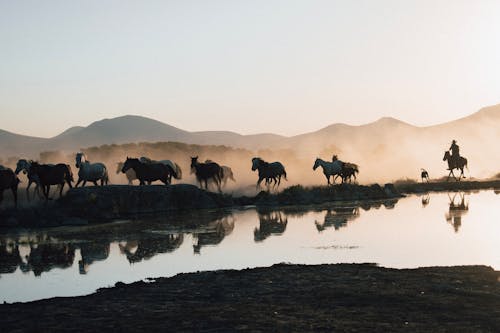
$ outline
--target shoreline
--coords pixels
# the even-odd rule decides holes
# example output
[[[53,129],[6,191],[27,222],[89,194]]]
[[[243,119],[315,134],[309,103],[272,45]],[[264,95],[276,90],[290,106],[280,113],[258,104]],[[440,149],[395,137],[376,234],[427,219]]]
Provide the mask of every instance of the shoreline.
[[[91,295],[48,299],[30,302],[0,305],[0,326],[5,330],[51,330],[91,331],[107,327],[127,331],[143,330],[206,331],[320,331],[345,330],[393,331],[406,330],[417,331],[500,331],[500,272],[485,266],[430,267],[413,269],[391,269],[369,264],[301,265],[277,264],[270,267],[239,270],[225,270],[180,274],[170,278],[163,278],[126,284],[119,282],[113,287],[101,289]]]
[[[479,180],[458,182],[400,183],[383,185],[375,184],[370,185],[342,184],[331,186],[316,186],[306,187],[295,185],[276,193],[262,191],[253,197],[243,196],[234,197],[228,194],[209,192],[188,184],[179,184],[167,186],[155,185],[147,186],[112,185],[101,187],[88,187],[71,189],[61,198],[47,203],[41,202],[30,206],[12,207],[4,207],[0,209],[0,227],[44,227],[80,225],[107,222],[122,219],[156,216],[176,212],[210,209],[242,208],[248,206],[254,206],[258,208],[284,208],[288,206],[297,206],[318,205],[330,202],[352,202],[387,201],[394,202],[408,194],[418,194],[432,192],[457,191],[500,190],[500,180]]]

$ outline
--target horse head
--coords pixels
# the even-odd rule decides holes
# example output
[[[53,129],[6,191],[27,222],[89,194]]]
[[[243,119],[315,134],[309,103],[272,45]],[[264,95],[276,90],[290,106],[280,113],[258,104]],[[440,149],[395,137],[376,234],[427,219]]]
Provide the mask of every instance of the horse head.
[[[445,151],[444,155],[443,160],[444,161],[448,160],[450,158],[450,154],[449,151]]]
[[[76,154],[75,159],[75,166],[76,168],[80,168],[81,164],[85,162],[86,161],[85,154],[80,152]]]
[[[124,173],[125,173],[131,168],[139,162],[139,160],[135,158],[131,158],[127,157],[126,161],[123,163],[123,167],[121,168],[121,172]]]
[[[198,163],[198,156],[194,156],[196,157],[191,157],[191,167],[192,169],[195,168],[195,167]]]
[[[313,166],[313,170],[316,170],[320,165],[321,160],[320,158],[316,158],[315,162]]]
[[[263,161],[262,159],[258,157],[254,157],[253,159],[252,157],[252,171],[254,171],[258,169]]]
[[[19,174],[22,170],[25,175],[29,169],[30,165],[25,159],[20,159],[17,163],[15,173],[17,175]]]

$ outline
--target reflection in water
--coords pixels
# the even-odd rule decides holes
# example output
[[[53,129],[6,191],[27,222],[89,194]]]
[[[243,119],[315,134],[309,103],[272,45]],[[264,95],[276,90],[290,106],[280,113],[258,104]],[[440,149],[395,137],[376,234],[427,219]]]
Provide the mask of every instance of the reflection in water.
[[[79,262],[79,270],[80,274],[87,274],[89,267],[93,262],[106,260],[108,258],[110,250],[110,245],[109,241],[104,240],[99,240],[95,242],[82,243],[80,247],[81,259]]]
[[[147,260],[158,254],[165,253],[169,253],[174,251],[180,247],[184,239],[184,235],[182,234],[172,233],[174,234],[167,234],[155,237],[145,240],[134,240],[119,244],[120,252],[125,255],[130,263],[136,263],[143,260]]]
[[[199,231],[193,233],[195,243],[193,246],[194,253],[199,254],[202,247],[205,246],[211,246],[219,244],[223,239],[233,231],[234,227],[234,218],[230,215],[221,218],[209,223],[206,228]]]
[[[318,231],[321,232],[328,228],[333,226],[336,231],[343,227],[346,227],[348,222],[354,220],[359,217],[360,213],[359,212],[359,207],[337,207],[332,209],[328,209],[324,218],[324,222],[321,224],[315,220],[315,224]]]
[[[281,235],[285,232],[288,221],[287,215],[280,211],[258,211],[259,227],[254,229],[254,242],[260,242],[272,235]]]
[[[219,269],[238,269],[267,266],[281,262],[308,264],[351,262],[375,262],[387,267],[406,268],[424,266],[486,264],[500,269],[500,257],[498,253],[498,240],[500,212],[499,196],[488,190],[480,193],[432,193],[433,204],[422,209],[422,201],[428,197],[410,196],[399,201],[382,201],[338,202],[312,206],[291,206],[278,209],[251,209],[224,211],[196,211],[164,215],[155,218],[121,221],[113,223],[73,227],[30,230],[14,230],[0,229],[0,279],[0,302],[24,301],[50,297],[87,294],[120,281],[127,283],[150,277],[171,276],[180,273]],[[442,221],[445,211],[447,220],[460,235],[454,234],[448,224]],[[460,228],[463,214],[468,214],[466,228]],[[469,198],[473,203],[473,210],[469,210]]]
[[[430,195],[431,194],[427,193],[426,194],[422,196],[421,200],[422,206],[423,207],[425,208],[430,202]]]
[[[468,213],[469,208],[469,204],[465,202],[465,193],[461,191],[458,195],[458,199],[457,201],[457,193],[454,193],[452,197],[448,192],[449,202],[449,211],[445,215],[446,221],[452,225],[456,233],[458,232],[461,226],[462,222],[462,216]]]

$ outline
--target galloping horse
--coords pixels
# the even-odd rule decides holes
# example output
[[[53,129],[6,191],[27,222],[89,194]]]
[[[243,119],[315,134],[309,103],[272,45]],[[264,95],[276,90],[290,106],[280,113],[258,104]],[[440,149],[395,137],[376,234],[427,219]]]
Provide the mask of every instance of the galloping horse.
[[[274,180],[273,188],[280,185],[281,176],[284,176],[284,179],[287,180],[287,175],[284,167],[282,163],[276,161],[271,163],[266,162],[257,156],[252,159],[252,171],[258,170],[258,174],[259,178],[256,185],[256,188],[259,188],[262,180],[266,179],[266,184],[270,185],[270,179]]]
[[[0,172],[0,203],[2,202],[3,198],[3,194],[4,190],[9,189],[11,189],[12,192],[14,197],[14,203],[17,208],[17,190],[19,182],[20,182],[18,178],[14,172],[10,169],[5,168],[7,169],[1,169]]]
[[[232,169],[229,166],[221,165],[221,167],[223,170],[223,175],[221,187],[225,187],[228,181],[229,180],[233,180],[231,181],[236,182]],[[204,162],[206,163],[210,163],[215,162],[209,159],[208,159]]]
[[[130,158],[128,156],[121,170],[124,174],[125,173],[132,168],[134,170],[136,175],[140,182],[140,185],[145,185],[146,181],[150,185],[154,181],[158,180],[162,181],[165,185],[169,185],[169,180],[171,176],[172,170],[169,166],[161,163],[145,163],[136,158]]]
[[[63,188],[66,182],[72,189],[73,174],[70,166],[62,163],[54,165],[39,164],[36,162],[31,162],[30,170],[27,172],[37,176],[38,178],[44,195],[47,201],[49,198],[50,185],[60,185],[59,197],[61,197]]]
[[[343,166],[343,162],[339,160],[335,160],[334,162],[325,161],[320,158],[317,158],[314,163],[313,170],[316,170],[320,165],[323,169],[323,172],[327,180],[328,185],[330,185],[330,177],[333,176],[333,185],[335,182],[335,176],[339,176],[343,179],[341,180],[344,181],[344,177],[342,175]]]
[[[128,169],[125,173],[126,176],[128,181],[128,185],[133,185],[133,180],[134,180],[138,179],[134,170],[132,169]],[[116,174],[120,174],[124,165],[124,162],[119,162],[118,161],[117,166]]]
[[[93,182],[96,187],[99,179],[101,182],[101,186],[108,183],[109,179],[107,170],[106,166],[102,163],[91,163],[87,159],[84,153],[78,152],[75,157],[76,167],[79,168],[78,175],[78,180],[75,186],[76,187],[83,181],[82,187],[83,185],[84,187],[87,181]]]
[[[221,182],[224,176],[223,171],[219,164],[214,162],[206,163],[198,163],[198,156],[195,157],[191,157],[191,169],[193,170],[200,185],[200,188],[204,188],[202,182],[206,183],[205,184],[205,189],[208,190],[208,180],[213,180],[217,187],[219,192],[221,192]]]
[[[176,179],[182,179],[182,170],[178,164],[170,160],[162,160],[156,161],[149,158],[142,156],[139,160],[144,163],[160,163],[165,165],[169,167],[171,171],[170,175],[169,176],[169,183],[171,183],[171,180],[172,176]]]
[[[28,185],[26,189],[27,195],[27,199],[30,200],[29,190],[32,183],[35,183],[35,186],[34,193],[38,195],[38,196],[42,196],[41,195],[39,191],[40,181],[37,175],[29,171],[32,161],[28,161],[25,159],[20,159],[17,163],[15,172],[17,176],[21,171],[25,174],[27,174],[28,181]]]
[[[464,171],[464,167],[468,168],[467,163],[467,159],[461,156],[460,155],[457,159],[453,159],[449,151],[446,151],[444,155],[443,160],[448,162],[448,170],[450,170],[447,180],[448,181],[452,174],[456,181],[460,181],[461,177],[465,178]],[[460,173],[458,180],[454,173],[452,169],[460,169],[461,171],[461,175]]]

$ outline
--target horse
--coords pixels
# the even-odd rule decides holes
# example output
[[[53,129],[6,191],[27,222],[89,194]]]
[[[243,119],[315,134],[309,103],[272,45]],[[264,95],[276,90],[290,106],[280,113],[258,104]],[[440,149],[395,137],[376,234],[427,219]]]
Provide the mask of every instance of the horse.
[[[421,182],[423,183],[425,180],[428,184],[429,180],[429,175],[427,171],[425,169],[421,168]]]
[[[464,174],[464,167],[468,169],[467,163],[467,159],[461,156],[458,156],[458,158],[454,159],[449,152],[450,151],[446,151],[444,155],[443,160],[448,162],[448,170],[450,170],[447,180],[448,181],[452,174],[456,181],[460,181],[461,177],[466,178]],[[453,171],[453,169],[460,169],[461,171],[461,175],[460,173],[458,180]]]
[[[222,187],[225,187],[228,181],[229,180],[233,180],[231,181],[236,182],[232,169],[229,167],[224,165],[220,165],[223,170]],[[208,159],[204,162],[207,163],[212,163],[213,161],[209,159]]]
[[[252,160],[252,171],[258,170],[258,180],[255,188],[259,188],[262,180],[266,179],[266,183],[268,186],[273,179],[274,181],[273,189],[276,185],[279,187],[281,181],[281,177],[284,176],[284,179],[287,180],[287,174],[283,165],[283,164],[277,161],[275,162],[269,163],[258,157],[254,157]]]
[[[106,166],[102,163],[91,163],[87,159],[84,153],[80,152],[76,154],[75,161],[76,162],[75,166],[79,169],[78,174],[78,180],[75,186],[76,188],[83,181],[82,187],[83,185],[84,187],[87,181],[93,182],[96,187],[99,179],[101,182],[101,186],[108,184],[109,180],[108,174]]]
[[[41,195],[39,189],[40,185],[40,181],[37,175],[34,174],[28,171],[30,170],[31,164],[32,161],[28,161],[25,159],[20,159],[17,163],[15,172],[17,176],[21,171],[25,174],[27,174],[28,181],[28,185],[26,189],[27,196],[28,202],[30,199],[29,191],[31,184],[35,183],[35,187],[34,192],[35,193],[40,197]]]
[[[160,163],[145,163],[136,158],[130,158],[128,156],[121,170],[124,174],[125,173],[132,168],[135,172],[136,176],[140,183],[140,185],[151,184],[151,182],[158,180],[162,181],[165,185],[169,184],[170,175],[172,171],[170,167],[164,164]]]
[[[18,185],[20,181],[17,176],[14,172],[13,170],[6,168],[8,169],[4,169],[0,170],[0,204],[3,200],[3,191],[10,188],[13,194],[15,207],[17,207],[17,193]]]
[[[347,182],[348,179],[350,184],[352,181],[351,177],[354,177],[355,182],[356,180],[356,173],[359,173],[359,166],[353,163],[346,162],[342,164],[342,169],[340,175],[342,179],[342,182]],[[336,177],[335,175],[334,179],[334,181]]]
[[[137,178],[135,171],[132,169],[128,169],[125,173],[126,176],[128,181],[128,185],[133,185],[133,180],[136,180]],[[124,165],[124,162],[118,162],[117,165],[116,175],[122,172],[122,169]]]
[[[139,158],[140,161],[144,163],[160,163],[168,166],[171,170],[171,172],[169,178],[169,183],[171,183],[171,181],[172,175],[175,179],[179,180],[182,179],[182,170],[178,164],[170,160],[162,160],[156,161],[149,158],[143,156]]]
[[[339,176],[343,179],[341,180],[344,181],[344,179],[342,175],[343,165],[344,163],[338,159],[333,162],[325,161],[320,158],[317,158],[313,166],[313,170],[315,170],[320,166],[322,167],[323,171],[324,174],[327,179],[327,185],[331,185],[330,181],[330,177],[333,176],[333,185],[335,182],[335,176]]]
[[[61,198],[63,189],[66,182],[72,189],[73,174],[70,166],[66,164],[61,163],[54,165],[40,164],[36,162],[32,162],[28,172],[38,177],[44,195],[47,201],[49,198],[50,185],[60,185],[59,196]]]
[[[213,180],[217,187],[219,192],[221,192],[221,182],[224,176],[223,171],[220,165],[214,162],[206,163],[198,163],[198,156],[195,157],[191,157],[191,170],[195,173],[197,180],[200,184],[200,188],[204,188],[202,182],[206,183],[205,184],[205,189],[208,190],[208,180]]]

